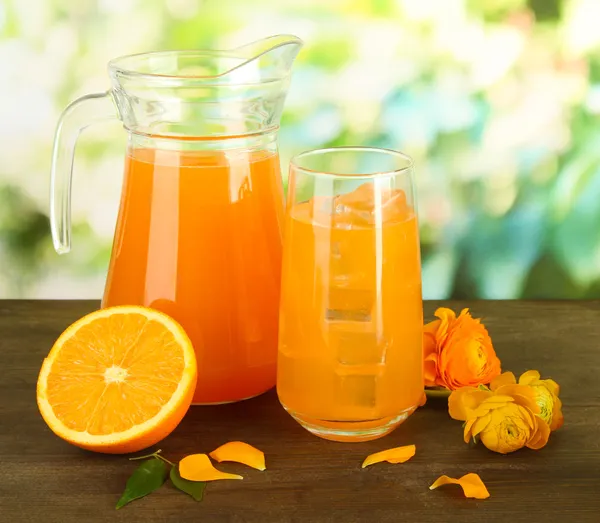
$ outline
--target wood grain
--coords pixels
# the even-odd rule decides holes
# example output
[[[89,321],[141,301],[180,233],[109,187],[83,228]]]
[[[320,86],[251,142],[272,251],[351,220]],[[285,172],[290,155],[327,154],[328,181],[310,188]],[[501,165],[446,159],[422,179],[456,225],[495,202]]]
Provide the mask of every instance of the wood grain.
[[[485,319],[504,367],[518,373],[533,367],[561,383],[566,425],[553,435],[547,447],[537,452],[524,450],[508,456],[493,454],[481,446],[470,448],[462,442],[461,424],[449,418],[443,401],[430,401],[395,432],[380,440],[358,444],[325,442],[304,431],[280,408],[274,391],[247,402],[214,407],[193,407],[178,429],[160,445],[165,455],[177,460],[188,453],[210,451],[227,440],[244,440],[266,451],[268,471],[260,472],[235,464],[222,464],[222,470],[244,474],[244,481],[225,481],[209,484],[201,504],[167,486],[150,496],[115,512],[114,506],[134,465],[124,457],[96,455],[70,446],[50,433],[37,411],[34,388],[41,363],[56,338],[71,322],[98,306],[93,302],[57,301],[0,301],[0,456],[2,471],[0,486],[0,521],[13,522],[214,522],[408,522],[512,522],[597,522],[600,517],[600,302],[469,302],[473,314]],[[479,472],[492,496],[484,501],[464,499],[456,486],[430,492],[427,487],[441,474],[460,476],[468,472]],[[359,466],[366,455],[384,448],[413,443],[418,446],[415,458],[403,465],[382,464],[362,470]],[[438,303],[428,302],[425,312],[430,317]],[[449,303],[458,310],[465,303]]]

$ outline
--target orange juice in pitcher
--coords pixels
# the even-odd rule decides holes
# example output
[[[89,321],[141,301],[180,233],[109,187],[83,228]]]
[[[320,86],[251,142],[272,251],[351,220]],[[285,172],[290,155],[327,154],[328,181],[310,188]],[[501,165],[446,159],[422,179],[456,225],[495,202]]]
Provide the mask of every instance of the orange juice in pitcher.
[[[70,250],[70,182],[73,151],[78,132],[89,123],[118,116],[130,134],[120,208],[102,306],[126,304],[143,305],[163,311],[179,321],[191,338],[197,355],[198,375],[194,403],[219,403],[236,401],[260,394],[275,385],[283,208],[283,198],[276,135],[292,64],[302,42],[293,36],[276,36],[229,51],[192,51],[148,53],[116,59],[108,65],[114,88],[107,93],[83,97],[66,108],[57,132],[52,173],[51,221],[55,247],[59,253]]]

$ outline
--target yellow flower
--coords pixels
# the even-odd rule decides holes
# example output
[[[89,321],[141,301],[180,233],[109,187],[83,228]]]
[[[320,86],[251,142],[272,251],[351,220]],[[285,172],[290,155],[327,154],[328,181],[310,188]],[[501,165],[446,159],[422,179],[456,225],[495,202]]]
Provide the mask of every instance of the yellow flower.
[[[463,309],[458,317],[453,311],[447,308],[438,308],[434,315],[439,319],[424,325],[424,370],[425,386],[441,386],[453,391],[462,387],[488,383],[501,372],[500,361],[497,357],[487,330],[480,320],[472,317],[467,309]]]
[[[551,431],[557,430],[563,425],[564,419],[562,412],[562,403],[558,396],[560,391],[559,385],[552,379],[541,380],[539,371],[534,370],[529,370],[521,375],[518,381],[519,385],[527,386],[531,388],[535,395],[535,400],[540,410],[539,417],[545,421],[549,426]],[[493,391],[506,384],[516,384],[517,380],[512,372],[506,372],[494,379],[490,385],[490,389]]]
[[[524,385],[505,383],[498,379],[491,383],[497,385],[494,389],[466,387],[453,392],[449,398],[449,412],[452,418],[464,421],[464,442],[479,438],[488,449],[504,454],[513,452],[525,446],[534,449],[539,449],[546,445],[550,432],[549,426],[538,416],[540,409],[536,402],[536,395],[532,388]]]
[[[562,412],[562,403],[559,398],[560,388],[558,384],[552,379],[540,380],[540,373],[535,370],[529,370],[520,376],[518,384],[525,385],[533,388],[536,394],[536,402],[540,408],[540,416],[549,425],[551,432],[558,429],[564,424],[564,418]]]

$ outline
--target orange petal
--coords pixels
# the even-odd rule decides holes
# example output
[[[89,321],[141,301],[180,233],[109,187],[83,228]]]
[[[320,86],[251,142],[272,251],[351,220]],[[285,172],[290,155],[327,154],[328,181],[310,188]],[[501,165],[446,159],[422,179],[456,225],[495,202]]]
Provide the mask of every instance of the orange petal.
[[[497,376],[493,379],[490,384],[490,389],[493,391],[504,385],[515,384],[517,383],[515,376],[512,372],[505,372]]]
[[[385,461],[395,464],[406,462],[414,456],[416,452],[416,445],[408,445],[406,446],[398,447],[389,449],[369,455],[362,464],[362,469],[373,464]]]
[[[491,497],[485,485],[477,473],[469,473],[458,479],[452,478],[445,475],[440,476],[429,488],[432,490],[440,486],[448,484],[456,484],[462,487],[465,497],[469,498],[484,499]]]
[[[440,319],[442,324],[447,324],[456,319],[456,313],[452,309],[441,307],[435,310],[434,316]],[[468,312],[468,309],[463,309],[462,313]]]
[[[437,374],[437,354],[432,352],[429,356],[425,357],[423,365],[424,385],[427,387],[435,386],[435,382]]]
[[[238,462],[262,471],[266,470],[264,453],[256,448],[246,443],[238,441],[233,442],[229,442],[219,447],[208,455],[212,458],[219,462],[227,461]]]
[[[432,338],[435,339],[435,335],[438,329],[441,322],[439,319],[430,322],[424,325],[424,334],[429,334],[433,335]]]
[[[239,475],[226,473],[218,470],[211,463],[207,454],[194,454],[184,457],[179,463],[179,471],[182,478],[192,481],[209,481],[227,479],[243,479],[243,477]]]

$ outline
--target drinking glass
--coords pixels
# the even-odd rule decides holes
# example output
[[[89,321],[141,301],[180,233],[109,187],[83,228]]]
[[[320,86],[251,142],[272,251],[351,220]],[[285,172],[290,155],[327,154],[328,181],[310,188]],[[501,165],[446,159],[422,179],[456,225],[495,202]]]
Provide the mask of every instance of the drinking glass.
[[[422,354],[423,321],[419,235],[415,201],[412,160],[401,152],[369,147],[341,147],[304,152],[291,160],[285,222],[278,347],[277,392],[283,407],[307,430],[320,437],[338,441],[364,441],[378,438],[392,431],[418,407],[423,397]]]

